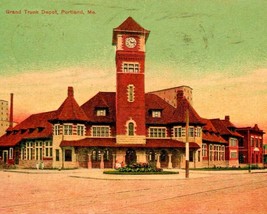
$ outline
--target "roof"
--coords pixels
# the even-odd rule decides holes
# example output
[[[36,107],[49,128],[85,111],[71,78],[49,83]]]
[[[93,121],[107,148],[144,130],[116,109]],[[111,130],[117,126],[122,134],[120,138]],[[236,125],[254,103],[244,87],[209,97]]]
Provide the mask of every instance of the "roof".
[[[172,119],[173,113],[174,115],[175,108],[158,96],[153,94],[148,93],[148,94],[145,95],[145,99],[146,117],[146,123],[149,124],[168,124]],[[161,117],[152,117],[151,114],[151,110],[161,110]]]
[[[121,148],[125,148],[129,147],[134,148],[185,148],[185,143],[183,142],[171,139],[146,139],[146,144],[116,144],[116,138],[84,138],[86,139],[67,141],[62,141],[60,145],[62,147],[70,146],[79,147],[104,147]],[[189,142],[189,147],[193,149],[197,149],[200,148],[199,145],[193,142]]]
[[[52,124],[47,121],[51,119],[55,116],[55,111],[51,111],[51,112],[40,113],[38,114],[34,114],[30,116],[12,129],[9,128],[6,134],[0,137],[0,146],[5,147],[14,146],[18,144],[21,141],[25,139],[34,139],[47,138],[51,138],[52,136],[52,130],[53,132]]]
[[[93,123],[111,123],[116,121],[116,110],[115,105],[116,93],[114,92],[99,92],[85,103],[81,106],[81,108],[85,113],[89,121]],[[106,116],[97,116],[96,113],[97,108],[106,108],[107,112]]]
[[[212,124],[220,134],[221,135],[226,135],[236,137],[242,138],[244,137],[237,132],[236,131],[234,126],[230,121],[226,120],[215,119],[211,119]]]
[[[180,123],[186,123],[186,112],[188,109],[189,113],[189,124],[204,125],[205,125],[205,121],[201,118],[192,106],[188,100],[184,97],[182,97],[178,102],[172,117],[172,122],[175,123],[179,122]]]
[[[239,127],[238,126],[237,131],[243,131],[243,130],[256,132],[261,134],[265,134],[265,132],[259,128],[257,124],[255,124],[254,127]]]
[[[207,119],[203,119],[205,122],[206,123],[204,127],[203,128],[202,136],[202,140],[205,141],[216,143],[229,143],[221,137],[219,132],[216,130],[211,121]]]
[[[58,109],[56,112],[54,117],[52,121],[87,121],[88,119],[86,115],[82,109],[80,107],[76,101],[74,97],[73,87],[68,87],[68,95],[64,102],[62,104]]]
[[[144,34],[146,39],[148,38],[150,31],[145,29],[135,21],[132,17],[128,17],[122,24],[117,27],[113,29],[113,38],[112,43],[114,46],[117,42],[117,34],[123,32],[123,33],[140,34]]]

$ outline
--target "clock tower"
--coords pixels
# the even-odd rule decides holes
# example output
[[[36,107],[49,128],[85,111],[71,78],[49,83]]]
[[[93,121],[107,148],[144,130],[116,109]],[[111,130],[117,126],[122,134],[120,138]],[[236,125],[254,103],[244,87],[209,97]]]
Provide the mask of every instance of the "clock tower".
[[[132,17],[128,17],[121,25],[113,29],[113,39],[112,44],[116,46],[116,134],[116,142],[119,144],[145,144],[146,131],[145,122],[145,87],[144,83],[145,65],[145,44],[149,35],[149,31],[140,26]]]

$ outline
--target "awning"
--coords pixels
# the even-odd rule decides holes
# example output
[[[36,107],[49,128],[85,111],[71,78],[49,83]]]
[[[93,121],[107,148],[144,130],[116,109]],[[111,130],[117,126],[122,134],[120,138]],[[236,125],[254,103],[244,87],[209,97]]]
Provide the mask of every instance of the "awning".
[[[116,138],[84,138],[86,139],[67,141],[65,140],[61,142],[60,146],[63,147],[71,146],[76,147],[103,147],[122,148],[185,148],[185,143],[183,142],[171,139],[146,139],[146,144],[117,144],[116,142]],[[189,148],[192,149],[197,149],[201,147],[196,143],[194,142],[189,142]]]

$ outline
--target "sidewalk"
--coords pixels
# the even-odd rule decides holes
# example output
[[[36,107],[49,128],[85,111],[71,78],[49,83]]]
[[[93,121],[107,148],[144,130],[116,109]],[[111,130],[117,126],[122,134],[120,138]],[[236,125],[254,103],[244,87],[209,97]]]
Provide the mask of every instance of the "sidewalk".
[[[103,169],[90,169],[80,168],[82,169],[64,170],[45,170],[27,169],[14,169],[4,170],[4,172],[9,172],[29,174],[60,174],[65,175],[70,177],[90,179],[107,180],[166,180],[185,179],[185,169],[168,169],[165,171],[172,171],[179,172],[179,174],[159,175],[115,175],[103,174]],[[208,177],[223,174],[233,175],[234,174],[246,174],[250,173],[246,170],[229,170],[215,171],[193,170],[189,170],[189,179]],[[262,170],[252,170],[250,174],[257,173],[267,173],[267,169]]]

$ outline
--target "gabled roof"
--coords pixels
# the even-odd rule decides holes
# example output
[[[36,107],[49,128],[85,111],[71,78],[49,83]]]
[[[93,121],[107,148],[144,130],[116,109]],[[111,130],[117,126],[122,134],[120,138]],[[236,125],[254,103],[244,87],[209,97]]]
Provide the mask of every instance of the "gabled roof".
[[[86,115],[82,109],[80,107],[76,101],[74,97],[73,87],[68,87],[68,95],[64,102],[62,104],[58,109],[56,112],[54,117],[52,121],[87,121],[88,119]]]
[[[177,107],[175,109],[174,116],[173,114],[172,121],[174,123],[186,123],[186,110],[190,111],[189,112],[189,124],[204,125],[205,125],[205,122],[198,114],[189,102],[185,97],[182,97],[179,101],[179,103],[177,103]]]
[[[247,131],[251,131],[256,133],[265,134],[265,132],[259,128],[257,124],[255,124],[254,127],[239,127],[238,126],[237,131],[242,131],[246,130]]]
[[[220,134],[221,135],[226,135],[231,136],[238,137],[242,138],[243,136],[239,134],[239,133],[235,131],[235,127],[234,126],[230,121],[226,120],[215,119],[211,119],[212,124]]]
[[[0,146],[6,147],[13,146],[17,145],[20,142],[25,139],[32,139],[47,138],[51,138],[52,136],[52,130],[53,132],[52,124],[47,121],[50,120],[54,117],[55,113],[55,111],[51,111],[51,112],[40,113],[38,114],[34,114],[30,116],[19,124],[13,128],[8,130],[8,132],[4,135],[0,137]]]
[[[172,118],[175,108],[162,99],[158,96],[153,94],[147,93],[149,94],[145,94],[145,99],[146,117],[146,123],[149,124],[168,124]],[[157,118],[153,118],[151,115],[151,110],[161,110],[161,117]]]
[[[122,32],[134,34],[144,34],[146,39],[148,38],[150,31],[145,29],[136,22],[132,17],[128,17],[122,24],[117,27],[113,29],[113,38],[112,43],[114,46],[117,42],[117,34]]]
[[[81,108],[85,113],[88,119],[88,121],[92,122],[101,123],[110,123],[115,122],[116,118],[116,114],[115,103],[116,93],[114,92],[100,92],[90,99],[85,103],[81,106]],[[97,116],[96,113],[96,109],[99,108],[104,108],[102,107],[107,108],[107,115],[105,116]]]

